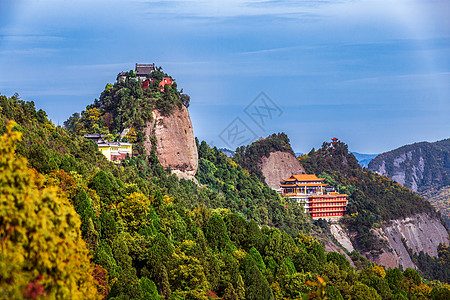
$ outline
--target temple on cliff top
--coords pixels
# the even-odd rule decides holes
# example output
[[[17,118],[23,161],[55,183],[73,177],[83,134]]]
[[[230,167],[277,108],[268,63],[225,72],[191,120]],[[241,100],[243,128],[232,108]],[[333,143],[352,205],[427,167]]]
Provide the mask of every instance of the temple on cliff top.
[[[136,63],[135,67],[135,71],[134,71],[136,75],[135,79],[138,80],[142,81],[142,89],[146,89],[150,88],[150,83],[153,83],[153,79],[149,78],[151,73],[155,71],[156,70],[154,62],[153,64],[140,64]],[[163,77],[163,79],[159,82],[158,87],[159,91],[163,92],[164,90],[164,86],[167,84],[172,86],[173,80],[171,77]],[[117,80],[118,82],[123,81],[125,81],[127,77],[127,72],[120,72],[117,76]]]
[[[338,219],[342,217],[346,211],[347,203],[347,195],[332,191],[327,191],[328,184],[323,183],[324,178],[319,178],[313,174],[302,174],[298,175],[293,175],[287,179],[282,179],[279,190],[283,197],[287,197],[295,201],[304,206],[306,214],[308,211],[314,219],[322,218],[327,219]]]

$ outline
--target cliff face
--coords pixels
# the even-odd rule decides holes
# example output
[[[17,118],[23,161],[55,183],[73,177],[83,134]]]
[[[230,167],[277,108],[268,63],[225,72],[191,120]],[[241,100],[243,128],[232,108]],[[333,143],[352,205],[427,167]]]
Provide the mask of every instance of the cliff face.
[[[302,174],[306,172],[303,167],[296,158],[295,156],[288,152],[276,151],[271,153],[270,153],[269,157],[262,157],[260,166],[266,182],[269,186],[274,189],[278,189],[281,178],[289,178],[293,174]]]
[[[433,218],[425,214],[417,214],[415,216],[392,221],[387,225],[372,231],[377,237],[385,241],[386,246],[383,250],[381,254],[362,253],[371,261],[389,268],[399,267],[401,265],[405,268],[416,268],[403,242],[415,253],[422,251],[432,256],[437,257],[437,248],[440,243],[449,245],[449,236],[447,230],[442,224],[439,219]],[[346,231],[330,230],[333,235],[349,252],[353,246],[352,244],[348,245],[349,235]]]
[[[168,116],[163,116],[159,111],[155,110],[152,113],[154,122],[148,122],[144,130],[146,138],[144,145],[148,155],[152,147],[149,136],[155,136],[157,142],[156,149],[157,155],[161,163],[164,168],[169,168],[180,178],[195,180],[195,176],[198,166],[198,154],[193,131],[193,127],[191,121],[188,111],[183,105],[181,109],[175,108],[172,114]]]
[[[410,267],[414,268],[416,267],[411,258],[402,240],[403,239],[408,248],[411,248],[414,253],[418,253],[422,251],[432,256],[437,257],[437,248],[440,243],[449,244],[448,232],[438,219],[431,218],[425,214],[420,214],[412,217],[398,220],[393,220],[390,225],[378,230],[379,235],[388,242],[388,247],[383,254],[378,257],[373,259],[373,261],[392,268],[402,264],[404,268]]]

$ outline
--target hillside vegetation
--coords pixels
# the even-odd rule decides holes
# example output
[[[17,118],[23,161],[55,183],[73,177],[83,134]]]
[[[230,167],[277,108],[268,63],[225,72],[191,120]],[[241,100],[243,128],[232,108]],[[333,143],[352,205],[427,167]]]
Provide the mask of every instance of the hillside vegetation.
[[[413,215],[417,213],[425,213],[437,216],[433,208],[429,203],[413,192],[390,179],[362,168],[353,154],[349,153],[347,145],[339,142],[333,146],[329,143],[323,143],[322,147],[316,151],[314,149],[306,155],[299,157],[307,173],[313,173],[325,179],[330,185],[338,188],[340,192],[348,195],[347,215],[344,221],[354,230],[358,232],[357,239],[358,246],[362,249],[367,250],[378,249],[382,246],[368,230],[390,220]]]
[[[193,181],[180,180],[160,165],[154,151],[147,155],[138,151],[118,166],[106,160],[94,143],[79,136],[85,132],[115,132],[127,127],[119,123],[127,121],[136,126],[149,116],[120,111],[117,107],[134,107],[134,98],[120,97],[116,104],[94,103],[92,109],[97,109],[101,118],[83,121],[83,116],[67,129],[54,126],[42,110],[36,111],[34,103],[21,100],[18,96],[10,97],[0,96],[1,171],[0,232],[0,293],[15,298],[49,299],[54,298],[91,299],[97,295],[109,299],[295,299],[303,298],[332,299],[392,299],[407,298],[444,299],[450,294],[450,287],[444,283],[424,281],[415,270],[384,269],[368,262],[356,252],[351,254],[359,270],[353,269],[343,255],[333,252],[326,254],[322,245],[307,234],[314,226],[302,212],[302,208],[281,198],[239,164],[202,142],[198,144],[200,157],[198,179],[204,186],[199,188]],[[17,140],[6,125],[11,120],[18,122],[13,131],[23,135],[22,141]],[[20,188],[26,192],[24,199],[34,206],[26,205],[16,199],[22,199]],[[107,123],[104,118],[110,112],[112,120],[121,120]],[[153,107],[155,98],[148,98],[149,103],[140,103]],[[120,95],[121,85],[117,83],[112,87]],[[442,248],[442,256],[450,257],[447,248]],[[146,93],[136,85],[134,94]],[[58,231],[52,231],[52,224],[58,224]]]
[[[441,214],[448,227],[450,227],[450,185],[439,188],[431,188],[423,191],[419,194],[429,201]]]
[[[142,130],[148,121],[152,121],[152,110],[159,110],[163,115],[171,114],[174,109],[183,107],[181,105],[189,106],[190,97],[178,90],[176,82],[171,85],[167,84],[164,87],[164,91],[161,91],[158,85],[161,80],[165,77],[171,77],[159,68],[151,73],[150,77],[153,81],[148,89],[142,89],[142,82],[135,80],[136,76],[132,70],[127,73],[126,80],[117,82],[113,84],[107,84],[99,99],[95,99],[94,103],[87,106],[85,110],[80,113],[74,113],[64,124],[67,129],[72,132],[81,135],[92,133],[104,134],[106,139],[113,140],[119,139],[119,134],[125,129],[130,129],[129,133],[123,140],[136,143],[134,149],[137,154],[144,154],[144,147],[142,143],[144,136]]]

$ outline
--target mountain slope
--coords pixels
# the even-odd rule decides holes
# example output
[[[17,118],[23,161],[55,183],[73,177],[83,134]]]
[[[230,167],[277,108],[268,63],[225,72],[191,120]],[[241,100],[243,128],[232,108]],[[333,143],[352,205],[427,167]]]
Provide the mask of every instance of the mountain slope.
[[[299,174],[304,173],[303,167],[299,164],[291,147],[289,139],[285,133],[278,133],[259,140],[249,145],[237,148],[233,160],[251,173],[255,175],[263,182],[267,183],[271,188],[278,189],[281,178],[289,177],[293,174]]]
[[[293,174],[304,174],[305,172],[303,168],[297,159],[290,153],[279,151],[275,151],[270,153],[268,157],[264,156],[261,160],[260,167],[266,182],[268,186],[274,189],[279,189],[280,180],[283,178],[289,178]]]
[[[439,215],[429,203],[413,192],[390,179],[361,168],[353,154],[349,153],[346,145],[340,142],[332,146],[328,143],[324,143],[322,147],[316,151],[314,149],[307,155],[299,158],[307,173],[313,173],[325,178],[327,182],[349,196],[347,215],[343,218],[342,223],[347,229],[355,247],[373,261],[391,267],[402,264],[406,267],[415,267],[413,254],[422,251],[433,256],[437,256],[437,249],[440,243],[449,244],[448,233]],[[418,243],[421,240],[428,242],[424,244]],[[398,240],[402,238],[405,239],[404,243]],[[411,254],[406,250],[412,249]]]
[[[43,111],[36,111],[34,103],[0,96],[0,132],[4,141],[11,136],[4,125],[8,120],[15,120],[19,124],[14,129],[23,133],[23,141],[18,143],[15,159],[3,156],[3,166],[9,167],[8,172],[0,173],[8,180],[27,187],[28,182],[20,179],[24,172],[11,163],[27,158],[37,191],[30,188],[29,193],[44,195],[37,206],[55,208],[55,194],[76,212],[81,223],[65,218],[62,223],[72,221],[69,234],[76,238],[79,224],[83,242],[77,245],[86,245],[91,254],[90,259],[95,266],[92,276],[99,294],[108,299],[290,299],[311,298],[319,292],[331,299],[356,299],[365,297],[370,299],[431,298],[450,291],[450,287],[437,282],[424,284],[416,270],[387,270],[371,264],[355,251],[349,254],[360,271],[356,272],[344,255],[334,252],[325,253],[323,245],[307,233],[320,230],[303,214],[302,207],[283,199],[256,176],[216,149],[197,142],[200,157],[197,177],[203,186],[199,187],[194,182],[177,178],[161,165],[153,143],[149,153],[145,151],[143,129],[156,107],[175,94],[168,89],[149,98],[139,86],[129,81],[130,86],[107,86],[113,93],[88,107],[78,120],[75,115],[67,124],[70,131],[54,126]],[[123,160],[119,166],[106,160],[95,144],[81,136],[84,132],[102,132],[116,139],[118,131],[131,126],[137,133],[126,136],[134,143],[134,156]],[[40,277],[41,268],[19,283],[0,275],[0,289],[13,287],[19,293],[16,298],[37,298],[44,290],[40,289],[41,279],[47,284],[48,276]],[[49,220],[44,214],[28,219],[31,208],[16,201],[5,201],[2,193],[0,204],[0,225],[11,218],[12,206],[25,221],[21,223],[28,225],[39,222],[47,226]],[[19,227],[15,224],[0,233],[0,266],[15,267],[16,253],[5,257],[5,241],[19,236],[9,234]],[[64,256],[55,252],[50,252],[50,259],[75,255],[77,250],[66,245],[71,240],[60,233],[57,246],[64,250]],[[439,252],[441,266],[449,266],[450,251],[442,245]],[[58,275],[57,281],[62,293],[75,286],[65,287],[71,281]],[[19,240],[24,248],[39,232],[33,231]],[[38,239],[42,246],[27,250],[38,251],[52,245],[48,239]],[[50,267],[48,255],[30,259]],[[63,261],[49,271],[57,272],[70,265]],[[165,111],[165,116],[170,117],[178,105],[175,100],[171,110]],[[68,276],[74,276],[74,268],[65,269]],[[79,268],[83,260],[75,260]],[[138,106],[149,108],[139,111]],[[270,154],[274,147],[266,149]],[[133,97],[142,94],[143,98]]]
[[[399,148],[379,155],[370,162],[369,169],[382,175],[388,176],[402,185],[409,188],[422,196],[432,203],[442,214],[446,220],[448,225],[450,225],[450,197],[448,191],[450,188],[450,139],[444,140],[432,143],[424,142],[407,145]]]

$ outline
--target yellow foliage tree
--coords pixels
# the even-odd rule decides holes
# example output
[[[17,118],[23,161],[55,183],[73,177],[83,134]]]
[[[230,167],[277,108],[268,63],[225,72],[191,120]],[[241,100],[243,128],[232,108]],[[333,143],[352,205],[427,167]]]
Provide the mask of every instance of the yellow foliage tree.
[[[179,247],[175,249],[172,258],[172,263],[173,265],[169,274],[169,278],[173,289],[175,289],[174,294],[183,299],[208,299],[206,292],[210,289],[210,285],[206,277],[203,267],[198,258],[191,256],[194,249],[197,246],[195,242],[190,240],[184,240]]]
[[[128,142],[133,143],[137,141],[137,134],[135,129],[133,128],[131,128],[126,135],[126,136],[128,140]]]
[[[134,192],[125,198],[118,206],[120,217],[125,221],[125,225],[132,230],[136,230],[140,227],[147,224],[149,222],[147,217],[150,213],[151,209],[151,203],[148,197],[147,197],[141,193]]]
[[[374,266],[370,269],[372,269],[373,273],[380,277],[384,278],[386,275],[386,273],[383,267],[379,266]]]
[[[12,131],[15,123],[11,121],[7,126],[7,131],[0,139],[0,295],[5,299],[37,298],[42,299],[98,299],[97,284],[93,277],[93,266],[89,260],[87,247],[81,237],[79,217],[67,199],[58,196],[58,190],[55,186],[44,187],[44,177],[28,167],[26,159],[15,155],[15,143],[21,139],[21,133]]]

